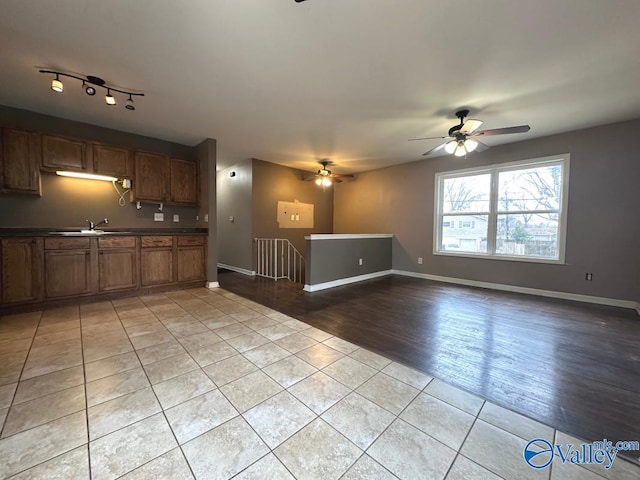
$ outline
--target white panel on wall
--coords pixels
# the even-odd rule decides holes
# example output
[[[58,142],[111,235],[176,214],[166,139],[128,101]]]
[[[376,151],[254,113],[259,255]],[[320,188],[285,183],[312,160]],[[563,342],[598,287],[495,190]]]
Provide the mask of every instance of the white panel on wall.
[[[301,203],[297,201],[292,202],[278,201],[277,210],[277,221],[280,228],[313,228],[314,224],[314,205],[312,204]]]

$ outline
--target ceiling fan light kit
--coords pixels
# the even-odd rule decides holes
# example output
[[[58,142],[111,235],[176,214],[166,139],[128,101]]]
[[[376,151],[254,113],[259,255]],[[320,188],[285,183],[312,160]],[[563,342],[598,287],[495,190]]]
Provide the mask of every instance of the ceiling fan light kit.
[[[301,178],[304,180],[315,180],[316,185],[323,187],[323,189],[330,186],[334,183],[341,183],[343,178],[349,179],[353,179],[356,177],[351,174],[335,174],[328,170],[327,166],[333,162],[326,160],[322,160],[319,162],[322,166],[313,177],[309,178]]]
[[[144,96],[144,93],[124,90],[109,85],[100,77],[89,75],[83,77],[73,74],[51,70],[39,69],[40,73],[56,75],[51,84],[51,89],[57,93],[64,93],[64,84],[59,77],[66,77],[82,81],[82,88],[85,93],[90,96],[94,96],[98,87],[106,90],[105,103],[110,106],[116,105],[117,101],[111,92],[117,92],[128,96],[125,107],[128,110],[132,111],[136,109],[133,102],[133,96]]]
[[[530,125],[525,125],[485,130],[477,130],[484,123],[476,119],[464,119],[469,115],[469,110],[464,109],[456,112],[456,116],[459,120],[459,124],[455,125],[449,129],[447,136],[437,137],[427,137],[410,139],[410,141],[419,140],[444,139],[448,138],[452,139],[433,148],[422,155],[425,156],[438,152],[443,149],[449,154],[452,154],[458,157],[465,157],[469,152],[486,150],[490,147],[472,137],[499,135],[518,133],[527,133],[530,129]]]

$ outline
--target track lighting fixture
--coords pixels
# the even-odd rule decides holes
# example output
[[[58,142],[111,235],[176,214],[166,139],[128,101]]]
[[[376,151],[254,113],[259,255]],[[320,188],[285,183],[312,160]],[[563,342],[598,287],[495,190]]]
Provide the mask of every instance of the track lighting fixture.
[[[106,104],[111,106],[116,105],[116,101],[114,97],[111,94],[110,89],[107,89],[107,95],[105,96],[105,100]]]
[[[52,80],[51,87],[52,90],[58,93],[63,93],[64,89],[63,83],[59,80],[59,76],[60,75],[56,74],[56,79]]]
[[[85,81],[83,81],[83,88],[86,94],[90,96],[91,96],[95,95],[96,91],[94,87],[88,84],[87,85]]]
[[[56,76],[51,83],[51,89],[56,92],[63,93],[64,87],[60,77],[73,78],[82,81],[82,88],[87,95],[94,96],[98,87],[102,88],[106,90],[105,101],[107,105],[112,106],[117,104],[116,98],[113,96],[112,92],[120,93],[128,96],[125,106],[126,109],[132,111],[136,109],[133,100],[132,96],[144,96],[145,93],[128,91],[108,85],[102,78],[90,75],[83,76],[62,72],[50,70],[45,70],[41,69],[39,73],[52,74]]]
[[[129,97],[127,101],[126,102],[125,108],[132,111],[136,109],[135,108],[133,100],[130,94]]]

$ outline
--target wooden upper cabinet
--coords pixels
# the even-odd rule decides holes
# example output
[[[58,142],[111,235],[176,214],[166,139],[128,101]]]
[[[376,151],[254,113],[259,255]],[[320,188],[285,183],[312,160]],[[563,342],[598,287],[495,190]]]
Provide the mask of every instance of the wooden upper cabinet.
[[[87,157],[88,147],[87,143],[81,140],[43,134],[42,137],[42,164],[43,168],[50,170],[66,169],[78,171],[87,171]]]
[[[173,158],[170,160],[171,180],[171,201],[177,203],[198,204],[198,178],[197,163]]]
[[[92,148],[93,152],[93,169],[95,173],[114,176],[120,178],[131,178],[133,171],[130,151],[126,149],[94,143]]]
[[[39,168],[39,138],[36,133],[13,129],[3,128],[0,137],[0,186],[3,192],[23,193],[41,195],[41,186]]]
[[[145,201],[165,202],[169,202],[170,163],[169,158],[164,155],[140,152],[136,152],[134,157],[135,165],[135,175],[133,191],[135,200]]]
[[[198,179],[198,166],[196,162],[172,158],[159,154],[136,152],[134,157],[135,169],[135,176],[133,189],[134,195],[134,200],[169,203],[171,204],[197,205],[199,200]]]

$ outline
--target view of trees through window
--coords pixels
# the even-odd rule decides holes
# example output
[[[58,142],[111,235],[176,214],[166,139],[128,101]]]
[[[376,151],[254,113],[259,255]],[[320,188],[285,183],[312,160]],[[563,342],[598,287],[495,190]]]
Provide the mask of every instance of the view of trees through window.
[[[454,173],[438,175],[439,200],[438,211],[437,251],[451,253],[469,253],[558,260],[559,256],[564,178],[564,162],[562,159],[515,166],[487,168],[462,175]]]

